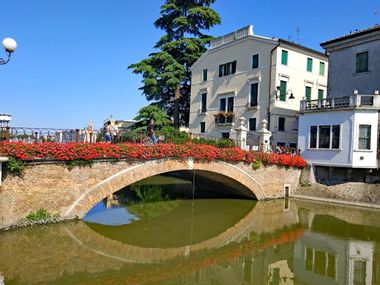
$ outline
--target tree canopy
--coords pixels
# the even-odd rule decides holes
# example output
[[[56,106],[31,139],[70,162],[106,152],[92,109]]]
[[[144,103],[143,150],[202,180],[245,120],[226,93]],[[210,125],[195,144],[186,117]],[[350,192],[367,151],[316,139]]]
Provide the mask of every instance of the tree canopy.
[[[139,130],[145,130],[147,125],[148,125],[150,120],[153,119],[155,123],[156,128],[159,129],[165,126],[169,126],[171,125],[171,121],[167,114],[159,108],[156,106],[151,104],[140,109],[138,115],[133,119],[138,121],[139,122],[135,124],[133,128]]]
[[[143,86],[139,88],[148,101],[153,100],[158,107],[167,112],[168,115],[174,117],[175,124],[178,128],[179,123],[187,125],[189,120],[191,77],[190,66],[206,51],[206,47],[212,37],[203,33],[203,30],[208,30],[215,25],[221,23],[220,16],[209,7],[216,0],[165,0],[165,2],[161,7],[161,17],[154,22],[155,27],[165,31],[165,35],[153,46],[159,51],[150,54],[148,58],[142,60],[129,66],[135,74],[142,74],[143,78],[142,82]]]

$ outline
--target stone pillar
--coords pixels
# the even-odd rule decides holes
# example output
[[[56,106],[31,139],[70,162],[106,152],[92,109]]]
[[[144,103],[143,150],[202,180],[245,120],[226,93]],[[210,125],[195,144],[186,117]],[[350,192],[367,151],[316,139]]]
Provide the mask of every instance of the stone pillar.
[[[257,132],[259,136],[259,151],[263,152],[267,152],[270,151],[270,138],[272,133],[267,129],[267,123],[268,123],[264,118],[261,122],[262,126],[263,127],[259,130]]]
[[[239,125],[236,129],[235,127],[236,137],[237,146],[242,149],[245,150],[247,149],[247,143],[246,145],[247,140],[247,136],[248,130],[244,125],[246,119],[244,117],[240,117],[239,120]]]
[[[0,155],[0,186],[1,188],[2,174],[2,164],[3,162],[7,162],[8,160],[8,158],[6,157],[1,157]]]

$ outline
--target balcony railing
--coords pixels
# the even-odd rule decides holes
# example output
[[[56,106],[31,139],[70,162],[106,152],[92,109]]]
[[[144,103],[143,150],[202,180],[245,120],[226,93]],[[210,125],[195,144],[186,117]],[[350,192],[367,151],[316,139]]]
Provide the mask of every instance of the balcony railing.
[[[234,113],[232,112],[225,112],[221,111],[213,116],[215,116],[215,124],[218,125],[232,124],[234,120]]]
[[[352,109],[356,108],[371,109],[380,109],[380,95],[350,95],[352,96],[338,97],[329,98],[307,101],[303,99],[300,103],[300,113],[305,112],[320,111],[336,109]]]
[[[251,26],[248,26],[233,32],[221,37],[219,37],[215,39],[210,42],[210,49],[212,49],[222,45],[233,41],[247,36],[249,35],[253,35],[253,26],[249,25]]]

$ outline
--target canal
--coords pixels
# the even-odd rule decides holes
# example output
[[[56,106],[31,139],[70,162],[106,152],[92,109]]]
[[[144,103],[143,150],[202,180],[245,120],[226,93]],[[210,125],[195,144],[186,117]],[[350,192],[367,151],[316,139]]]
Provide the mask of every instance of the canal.
[[[179,172],[169,175],[152,177],[125,188],[97,204],[83,220],[17,229],[0,232],[0,284],[190,284],[230,285],[237,284],[365,284],[380,284],[380,211],[294,199],[263,201],[255,201],[247,189],[240,188],[231,181],[218,181],[200,173],[196,175],[192,172]]]

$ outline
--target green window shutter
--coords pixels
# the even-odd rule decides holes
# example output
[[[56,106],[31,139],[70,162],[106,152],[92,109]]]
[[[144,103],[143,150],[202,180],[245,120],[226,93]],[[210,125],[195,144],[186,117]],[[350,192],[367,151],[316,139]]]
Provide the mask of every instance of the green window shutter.
[[[307,70],[308,72],[312,72],[313,60],[312,58],[307,58]]]
[[[356,73],[368,72],[368,52],[362,52],[364,53],[360,53],[356,54]]]
[[[286,65],[288,64],[288,51],[284,50],[282,50],[281,64]]]
[[[320,62],[319,71],[319,75],[324,76],[325,74],[325,63],[324,62]]]
[[[280,98],[279,96],[280,101],[286,101],[286,96],[287,86],[287,82],[285,81],[280,81]]]
[[[311,99],[311,87],[306,86],[305,89],[305,95],[306,101],[310,101]]]
[[[322,100],[324,96],[324,90],[322,89],[318,89],[318,100]]]

